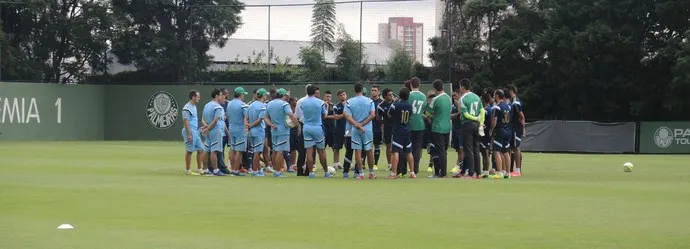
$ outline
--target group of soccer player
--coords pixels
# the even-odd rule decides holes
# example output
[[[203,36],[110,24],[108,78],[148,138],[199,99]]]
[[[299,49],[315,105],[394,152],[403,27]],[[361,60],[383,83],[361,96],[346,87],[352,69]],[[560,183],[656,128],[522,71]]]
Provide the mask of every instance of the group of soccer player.
[[[353,85],[355,97],[349,98],[343,89],[337,91],[338,104],[331,103],[332,94],[327,90],[322,98],[319,87],[310,84],[305,87],[305,96],[297,100],[287,89],[256,89],[250,102],[245,104],[244,99],[248,94],[243,87],[234,88],[232,97],[226,89],[213,89],[210,101],[204,106],[201,118],[197,116],[197,106],[201,97],[198,91],[190,90],[189,101],[182,110],[183,124],[182,135],[186,146],[185,162],[187,175],[232,176],[262,176],[272,173],[274,177],[285,177],[285,173],[295,173],[299,176],[315,177],[315,162],[317,154],[325,178],[333,178],[335,170],[342,170],[344,178],[349,178],[350,169],[354,167],[354,179],[365,178],[364,161],[368,166],[368,179],[375,179],[381,145],[385,145],[389,174],[386,178],[417,177],[423,145],[430,155],[429,170],[431,178],[446,178],[448,140],[458,153],[458,160],[453,171],[453,178],[508,178],[521,175],[521,154],[519,147],[524,135],[524,114],[514,86],[509,86],[505,89],[483,89],[480,97],[471,91],[469,80],[465,79],[453,84],[452,98],[445,92],[443,81],[437,80],[432,83],[434,89],[425,94],[420,91],[421,81],[414,76],[398,90],[396,97],[392,89],[381,89],[375,85],[370,87],[371,97],[367,97],[367,90],[361,82]],[[325,148],[332,147],[334,158],[333,167],[328,167]],[[197,151],[197,171],[191,171],[191,157]],[[346,150],[344,160],[340,164],[340,151],[344,146]],[[226,147],[230,149],[226,167],[224,155]]]

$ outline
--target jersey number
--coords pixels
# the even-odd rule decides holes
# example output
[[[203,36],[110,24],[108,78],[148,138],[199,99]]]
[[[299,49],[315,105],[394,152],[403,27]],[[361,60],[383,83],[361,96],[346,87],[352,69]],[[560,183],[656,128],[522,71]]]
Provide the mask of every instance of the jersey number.
[[[402,111],[401,112],[401,124],[407,124],[409,122],[410,114],[408,110],[404,110]]]
[[[424,103],[422,102],[424,101],[416,100],[412,102],[413,113],[416,114],[421,114],[423,108],[422,107]]]
[[[510,123],[510,112],[508,111],[504,111],[503,116],[503,123],[506,124]]]
[[[480,113],[478,113],[478,109],[479,103],[477,102],[472,102],[474,103],[471,103],[469,112],[472,116],[476,116]]]

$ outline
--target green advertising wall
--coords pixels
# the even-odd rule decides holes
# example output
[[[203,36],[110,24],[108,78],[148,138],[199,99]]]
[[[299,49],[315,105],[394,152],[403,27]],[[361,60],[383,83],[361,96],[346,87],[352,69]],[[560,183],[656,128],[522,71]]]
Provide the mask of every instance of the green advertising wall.
[[[202,99],[197,107],[200,114],[204,104],[209,101],[211,89],[218,88],[234,89],[237,85],[218,86],[184,85],[75,85],[24,83],[0,83],[0,140],[181,140],[182,122],[180,118],[180,111],[187,102],[189,89],[200,90]],[[304,85],[285,85],[281,86],[245,85],[245,90],[250,92],[258,88],[286,88],[292,91],[293,96],[300,97],[304,95]],[[333,92],[333,102],[337,102],[336,90],[345,89],[349,97],[353,96],[353,84],[325,84],[319,86],[323,95],[327,89]],[[397,92],[403,84],[380,85],[381,89],[390,88]],[[431,85],[423,85],[422,91],[431,90]],[[244,100],[249,101],[251,97],[247,96]]]
[[[690,153],[690,122],[641,122],[639,139],[640,147],[639,152],[642,153],[667,154],[685,154]]]
[[[0,134],[0,140],[104,140],[103,132],[104,126],[104,115],[103,88],[98,86],[51,84],[16,83],[0,83]]]
[[[226,88],[232,90],[237,85],[229,86],[198,86],[182,85],[178,86],[170,85],[138,85],[134,86],[115,85],[106,87],[105,94],[105,140],[181,140],[182,122],[180,118],[180,112],[183,106],[187,103],[189,90],[194,89],[201,91],[201,101],[197,108],[200,114],[204,106],[210,99],[210,93],[215,88]],[[253,86],[243,86],[248,93],[260,87],[271,88],[285,88],[291,91],[293,95],[299,98],[304,95],[303,85],[273,86],[251,85]],[[353,96],[353,84],[329,84],[319,86],[322,94],[328,89],[334,94],[339,89],[347,90],[349,96]],[[403,85],[380,85],[381,89],[389,88],[398,90]],[[430,89],[430,86],[426,86],[421,90]],[[249,101],[251,97],[247,96],[244,101]]]

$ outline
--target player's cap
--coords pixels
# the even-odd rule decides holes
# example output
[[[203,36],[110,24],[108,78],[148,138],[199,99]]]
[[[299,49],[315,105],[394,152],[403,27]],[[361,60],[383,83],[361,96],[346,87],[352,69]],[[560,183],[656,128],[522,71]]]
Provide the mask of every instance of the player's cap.
[[[234,89],[234,93],[237,94],[242,94],[246,95],[248,94],[244,89],[243,87],[238,87]]]
[[[289,97],[290,93],[290,92],[283,88],[281,88],[277,90],[277,94],[280,96],[288,95]]]
[[[256,90],[257,96],[262,97],[263,97],[263,96],[268,94],[268,91],[267,90],[263,88],[258,88],[260,89]]]

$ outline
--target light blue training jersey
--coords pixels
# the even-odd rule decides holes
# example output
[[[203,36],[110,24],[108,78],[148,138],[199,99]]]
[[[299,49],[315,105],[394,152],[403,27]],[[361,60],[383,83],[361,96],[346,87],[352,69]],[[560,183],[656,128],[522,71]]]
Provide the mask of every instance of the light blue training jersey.
[[[229,130],[232,136],[240,136],[244,134],[244,130],[245,126],[244,120],[247,113],[248,106],[240,99],[234,99],[228,103],[227,109],[227,113],[229,122]]]
[[[197,109],[196,105],[195,105],[190,102],[189,102],[187,103],[186,103],[182,110],[182,114],[183,120],[186,119],[189,121],[189,127],[191,131],[198,131],[198,122]]]
[[[250,124],[254,122],[258,119],[261,119],[259,125],[255,126],[250,129],[250,136],[254,137],[261,136],[265,136],[265,124],[263,120],[266,112],[266,104],[260,101],[253,101],[249,106],[247,114],[248,116],[248,120]]]
[[[375,110],[375,104],[371,99],[364,96],[358,96],[351,98],[347,101],[347,105],[345,109],[346,114],[350,115],[357,122],[361,123],[369,117],[370,113]],[[368,122],[364,127],[366,131],[370,132],[373,131],[372,122]]]
[[[274,99],[267,104],[266,112],[266,116],[268,116],[273,124],[277,126],[277,129],[271,131],[272,135],[290,135],[290,128],[286,124],[286,120],[287,116],[292,113],[289,103],[281,99]]]
[[[225,112],[222,106],[215,101],[211,100],[205,105],[202,113],[204,121],[209,125],[211,124],[216,117],[219,118],[217,122],[212,131],[220,132],[224,135],[224,122]]]
[[[317,98],[313,96],[309,96],[303,100],[300,106],[302,114],[304,118],[303,121],[304,125],[318,126],[322,126],[322,121],[323,115],[327,114],[327,112],[325,104],[322,100]]]

